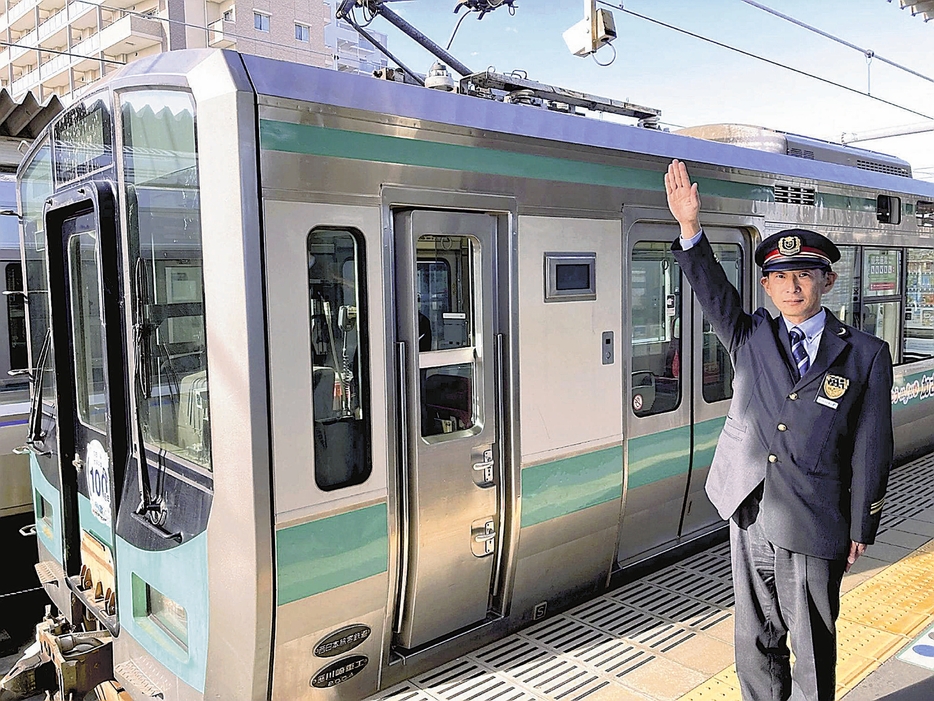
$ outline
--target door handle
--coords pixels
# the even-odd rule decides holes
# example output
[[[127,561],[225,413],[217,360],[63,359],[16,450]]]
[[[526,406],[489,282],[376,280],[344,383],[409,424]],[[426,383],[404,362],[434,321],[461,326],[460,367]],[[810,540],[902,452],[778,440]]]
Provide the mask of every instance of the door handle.
[[[497,536],[496,527],[496,522],[491,517],[473,524],[471,531],[472,538],[471,549],[475,557],[483,557],[492,553],[496,550],[496,540]]]
[[[36,536],[37,532],[37,527],[35,523],[23,527],[19,529],[19,534],[23,537],[29,537]]]
[[[83,470],[85,466],[84,460],[82,460],[80,456],[77,456],[73,459],[72,464],[75,468],[79,472]]]
[[[493,459],[493,454],[491,449],[486,449],[483,454],[483,458],[480,462],[473,463],[472,468],[475,471],[481,473],[480,478],[480,483],[484,485],[492,484],[494,477],[494,471],[495,463]]]

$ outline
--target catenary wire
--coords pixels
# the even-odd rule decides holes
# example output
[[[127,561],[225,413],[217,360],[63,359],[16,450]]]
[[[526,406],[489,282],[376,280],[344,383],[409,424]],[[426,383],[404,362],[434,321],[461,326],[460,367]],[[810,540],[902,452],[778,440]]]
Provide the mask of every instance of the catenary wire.
[[[869,59],[877,60],[929,82],[934,83],[934,78],[928,76],[898,63],[885,58],[872,50],[863,48],[788,15],[784,14],[753,0],[739,0],[744,3],[773,15],[859,52]]]
[[[616,5],[605,0],[597,0],[600,4],[617,9],[632,16],[717,46],[763,62],[801,75],[879,102],[926,119],[934,120],[934,116],[919,111],[879,97],[817,75],[784,64],[704,36],[662,21],[627,9],[621,5]]]
[[[127,62],[116,60],[99,58],[71,52],[35,46],[30,46],[21,44],[14,42],[0,41],[0,46],[5,46],[15,48],[20,48],[31,51],[36,51],[69,56],[76,58],[81,58],[120,65],[125,65]]]

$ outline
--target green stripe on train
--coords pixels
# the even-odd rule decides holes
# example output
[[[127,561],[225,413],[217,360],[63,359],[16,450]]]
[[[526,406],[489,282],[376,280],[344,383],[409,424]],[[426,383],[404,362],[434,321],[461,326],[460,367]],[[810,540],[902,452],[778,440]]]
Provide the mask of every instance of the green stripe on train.
[[[632,490],[687,473],[691,462],[691,426],[685,426],[631,439],[628,443],[628,488]],[[697,423],[694,427],[693,463],[697,467],[706,467],[711,464],[719,435],[725,421],[725,416]]]
[[[485,174],[657,191],[663,191],[663,174],[658,171],[588,162],[479,147],[426,141],[417,139],[366,133],[270,120],[260,120],[260,141],[262,149],[267,150],[377,162],[437,168]],[[698,184],[705,195],[774,202],[774,192],[771,187],[721,180],[698,178]]]
[[[609,501],[621,499],[622,493],[623,453],[621,446],[610,448],[530,467],[523,469],[521,476],[522,506],[521,527],[527,527]]]
[[[59,564],[63,564],[63,542],[61,504],[61,495],[57,488],[48,481],[43,474],[34,453],[30,452],[29,458],[31,482],[33,490],[34,512],[36,516],[36,528],[38,537],[48,551]],[[45,501],[45,507],[50,511],[43,514],[39,502],[40,498]]]
[[[277,604],[283,605],[384,572],[388,569],[388,536],[387,503],[382,503],[276,531],[277,581]]]

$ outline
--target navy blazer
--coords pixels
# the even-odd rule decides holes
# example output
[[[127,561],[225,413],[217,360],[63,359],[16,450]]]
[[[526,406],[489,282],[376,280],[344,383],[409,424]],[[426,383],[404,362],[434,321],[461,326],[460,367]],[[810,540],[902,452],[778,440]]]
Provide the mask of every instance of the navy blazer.
[[[729,520],[740,504],[760,483],[765,483],[758,518],[771,542],[790,551],[831,559],[846,557],[851,540],[871,545],[878,529],[893,452],[891,397],[893,374],[889,347],[884,341],[841,323],[829,310],[816,357],[806,374],[797,382],[788,358],[787,333],[781,318],[775,319],[763,307],[750,314],[743,310],[741,299],[715,258],[705,234],[694,247],[682,251],[679,237],[672,245],[673,252],[713,328],[731,356],[735,372],[732,402],[706,483],[706,492],[722,517]]]

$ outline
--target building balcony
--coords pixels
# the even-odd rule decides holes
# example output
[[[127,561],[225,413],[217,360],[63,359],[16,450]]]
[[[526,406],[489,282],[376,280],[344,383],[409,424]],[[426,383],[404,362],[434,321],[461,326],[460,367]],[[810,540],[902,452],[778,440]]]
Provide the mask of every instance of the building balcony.
[[[11,8],[2,22],[0,22],[0,31],[4,30],[8,28],[18,31],[27,30],[35,25],[35,17],[34,12],[39,0],[22,0]]]
[[[225,31],[225,25],[229,24],[231,29],[235,28],[234,22],[226,22],[222,18],[209,24],[209,46],[213,48],[232,48],[236,46],[236,38]]]
[[[14,42],[20,46],[10,47],[9,54],[9,61],[15,65],[24,65],[32,62],[35,57],[35,48],[26,48],[36,46],[37,32],[34,30]]]
[[[39,82],[39,70],[35,69],[20,78],[13,81],[10,91],[15,99],[34,88]]]
[[[131,54],[152,46],[162,44],[164,37],[162,25],[160,21],[136,15],[126,15],[98,33],[99,41],[99,50],[110,55]]]

